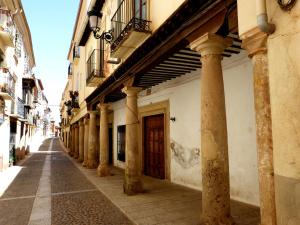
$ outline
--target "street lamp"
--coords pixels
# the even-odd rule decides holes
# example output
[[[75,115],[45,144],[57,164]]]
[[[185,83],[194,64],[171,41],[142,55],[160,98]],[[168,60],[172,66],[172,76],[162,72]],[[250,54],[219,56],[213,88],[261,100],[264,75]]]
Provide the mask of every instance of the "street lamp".
[[[104,32],[100,35],[99,35],[101,19],[103,15],[102,12],[95,10],[95,8],[93,9],[87,13],[87,14],[89,18],[90,29],[91,29],[96,39],[101,39],[99,38],[106,40],[110,44],[113,39],[112,31]]]
[[[98,39],[102,36],[97,33],[100,31],[100,27],[101,19],[103,15],[101,14],[103,13],[94,9],[93,9],[87,13],[89,18],[90,29],[93,31],[94,35],[95,38]]]

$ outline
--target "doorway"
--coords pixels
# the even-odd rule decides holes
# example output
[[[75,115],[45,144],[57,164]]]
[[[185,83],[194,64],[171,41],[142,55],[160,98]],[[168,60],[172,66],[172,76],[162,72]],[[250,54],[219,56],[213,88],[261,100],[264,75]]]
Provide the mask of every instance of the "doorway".
[[[144,173],[145,175],[161,179],[165,179],[165,140],[164,135],[165,131],[164,124],[164,114],[155,115],[144,117]]]

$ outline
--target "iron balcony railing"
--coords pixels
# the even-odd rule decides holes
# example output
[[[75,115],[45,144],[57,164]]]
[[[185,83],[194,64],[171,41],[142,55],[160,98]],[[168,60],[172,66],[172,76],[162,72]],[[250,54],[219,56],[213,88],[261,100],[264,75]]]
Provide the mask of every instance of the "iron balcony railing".
[[[89,58],[87,62],[87,84],[93,77],[102,78],[104,77],[104,52],[103,48],[99,49],[94,49]]]
[[[120,4],[117,10],[111,19],[113,36],[114,38],[111,47],[111,51],[114,51],[120,44],[128,35],[131,30],[142,32],[151,32],[150,27],[150,21],[146,18],[148,18],[147,13],[147,0],[123,0]]]
[[[24,115],[25,113],[24,109],[25,101],[21,99],[18,97],[17,100],[17,115],[18,115],[23,118],[26,116]]]
[[[14,100],[15,92],[15,82],[12,75],[11,75],[9,71],[5,69],[6,72],[0,72],[0,91],[9,94]]]

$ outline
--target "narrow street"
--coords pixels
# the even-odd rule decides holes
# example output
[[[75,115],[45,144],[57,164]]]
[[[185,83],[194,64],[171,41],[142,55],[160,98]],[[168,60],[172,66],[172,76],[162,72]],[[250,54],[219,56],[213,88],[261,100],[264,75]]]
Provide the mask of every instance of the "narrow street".
[[[22,166],[23,167],[20,172],[0,199],[0,225],[45,225],[49,224],[58,225],[64,224],[68,225],[89,224],[93,225],[98,224],[132,224],[122,212],[117,208],[90,182],[85,177],[74,165],[70,160],[63,152],[58,139],[47,139],[40,148],[38,153],[34,153]]]
[[[80,225],[92,225],[101,224],[124,225],[133,223],[147,225],[154,224],[183,225],[197,225],[201,219],[200,213],[202,209],[201,202],[201,192],[149,177],[143,176],[145,193],[129,197],[123,193],[122,185],[125,171],[112,167],[113,175],[105,178],[98,178],[95,169],[88,169],[83,167],[65,153],[59,139],[52,138],[44,141],[37,152],[33,152],[29,158],[20,166],[21,170],[11,184],[0,198],[0,225]],[[249,205],[232,201],[231,206],[234,220],[239,225],[251,225],[259,223],[259,209]],[[120,210],[126,213],[126,217]]]

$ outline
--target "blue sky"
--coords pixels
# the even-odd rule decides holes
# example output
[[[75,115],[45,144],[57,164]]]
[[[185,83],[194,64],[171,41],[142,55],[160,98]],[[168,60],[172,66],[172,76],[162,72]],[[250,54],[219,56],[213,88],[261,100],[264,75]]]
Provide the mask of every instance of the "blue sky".
[[[51,107],[55,119],[58,123],[59,117],[59,108],[54,105],[59,105],[62,92],[65,86],[67,79],[67,71],[68,65],[67,56],[73,32],[73,29],[79,4],[79,0],[44,0],[40,1],[34,0],[22,0],[22,2],[25,13],[31,32],[36,64],[34,71],[37,77],[41,78],[45,89],[45,93]]]

